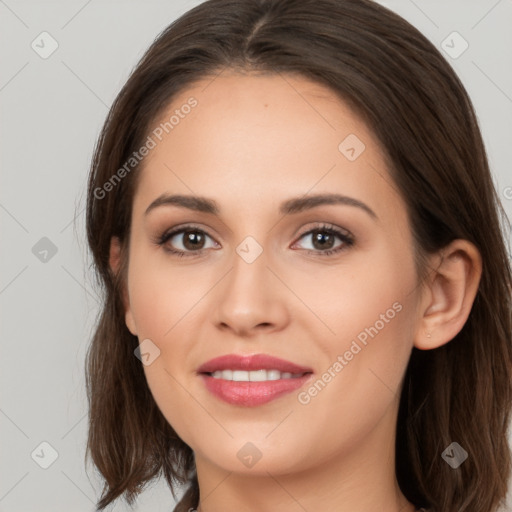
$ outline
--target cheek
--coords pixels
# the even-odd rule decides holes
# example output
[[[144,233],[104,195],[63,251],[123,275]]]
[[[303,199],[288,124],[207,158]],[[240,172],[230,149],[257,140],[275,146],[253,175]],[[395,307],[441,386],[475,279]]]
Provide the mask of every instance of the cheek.
[[[299,320],[302,324],[302,328],[315,331],[316,342],[321,344],[325,352],[333,355],[350,348],[351,342],[355,339],[359,340],[363,347],[366,340],[368,347],[371,340],[375,340],[375,349],[387,350],[409,339],[409,335],[412,331],[409,324],[414,317],[414,304],[416,279],[413,256],[405,250],[401,253],[390,245],[381,245],[379,249],[351,255],[346,264],[336,267],[325,267],[317,269],[314,273],[302,273],[298,276],[291,274],[284,277],[289,281],[293,280],[293,289],[308,307],[309,311]]]
[[[208,291],[209,287],[208,282],[192,271],[190,266],[186,269],[180,269],[175,265],[171,265],[163,255],[146,255],[141,250],[140,254],[135,254],[130,263],[128,280],[129,284],[130,308],[136,323],[140,340],[147,338],[164,341],[170,339],[176,326],[183,322],[189,322],[194,315],[194,309]]]
[[[317,337],[327,357],[327,362],[311,386],[304,389],[299,397],[296,419],[301,417],[303,422],[310,425],[311,430],[326,440],[332,448],[347,449],[351,446],[359,446],[379,421],[386,417],[388,422],[398,404],[401,382],[410,356],[414,318],[414,306],[407,295],[397,287],[380,288],[377,282],[372,294],[367,292],[367,286],[362,286],[357,293],[344,298],[339,308],[332,307],[331,315],[326,319],[337,335]],[[383,274],[380,284],[386,283],[390,278]],[[286,443],[286,434],[283,430],[281,442]]]
[[[184,370],[197,333],[197,326],[204,325],[204,318],[200,318],[202,301],[215,282],[215,275],[210,279],[214,282],[209,282],[206,275],[202,276],[189,267],[185,270],[173,266],[161,256],[157,257],[134,251],[131,258],[128,275],[130,307],[138,332],[139,343],[148,338],[159,348],[158,356],[149,364],[143,366],[148,386],[155,401],[165,417],[185,442],[190,441],[188,437],[197,427],[193,414],[183,414],[183,410],[191,412],[195,405],[187,391],[187,379],[191,378],[192,370],[184,374]]]
[[[322,321],[304,321],[302,328],[311,330],[311,325],[316,325],[314,334],[317,345],[326,357],[323,371],[331,370],[336,376],[331,379],[328,373],[321,381],[329,381],[319,394],[310,402],[315,402],[318,414],[327,409],[337,415],[342,410],[364,415],[364,410],[374,410],[377,414],[385,408],[399,391],[401,380],[409,359],[412,348],[415,323],[415,296],[416,277],[413,257],[404,251],[402,256],[390,247],[372,255],[372,260],[358,262],[345,271],[317,274],[308,281],[309,287],[317,292],[308,294],[306,285],[298,292],[309,298],[308,304]],[[340,406],[332,408],[333,403]],[[360,404],[366,404],[362,410]]]

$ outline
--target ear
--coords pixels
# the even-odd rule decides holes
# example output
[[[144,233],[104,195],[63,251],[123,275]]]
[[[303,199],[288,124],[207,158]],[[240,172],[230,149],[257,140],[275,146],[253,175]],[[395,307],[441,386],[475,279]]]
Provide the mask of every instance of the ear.
[[[109,258],[109,264],[112,271],[116,276],[120,269],[122,253],[122,246],[119,237],[113,236],[111,240]],[[129,298],[127,291],[127,283],[125,283],[122,288],[123,289],[122,294],[123,304],[125,312],[125,322],[130,332],[136,336],[137,332],[131,309]]]
[[[121,245],[119,237],[113,236],[111,239],[109,259],[109,264],[112,271],[116,275],[118,273],[121,261]]]
[[[481,256],[477,248],[470,241],[457,239],[444,248],[432,258],[432,271],[426,283],[419,311],[420,319],[414,341],[414,346],[419,349],[424,350],[434,349],[450,341],[460,332],[468,318],[479,286],[482,270]]]

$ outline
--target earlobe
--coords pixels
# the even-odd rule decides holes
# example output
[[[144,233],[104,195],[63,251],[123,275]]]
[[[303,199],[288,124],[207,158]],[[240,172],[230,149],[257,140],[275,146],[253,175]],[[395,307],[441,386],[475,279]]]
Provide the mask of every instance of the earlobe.
[[[127,310],[126,308],[125,318],[125,322],[127,327],[131,333],[135,336],[137,336],[137,332],[135,324],[131,310],[129,304]]]
[[[118,237],[112,237],[111,240],[109,258],[109,265],[115,276],[119,272],[121,261],[121,249],[122,249],[120,241]],[[127,327],[132,334],[136,336],[137,332],[130,305],[129,298],[127,293],[126,286],[123,286],[122,297],[125,314],[125,322]]]
[[[480,253],[472,243],[466,240],[456,239],[435,256],[435,263],[431,276],[426,284],[428,288],[424,300],[421,305],[422,309],[414,344],[416,348],[423,350],[434,349],[452,340],[462,329],[468,318],[479,286],[482,270],[482,265]]]

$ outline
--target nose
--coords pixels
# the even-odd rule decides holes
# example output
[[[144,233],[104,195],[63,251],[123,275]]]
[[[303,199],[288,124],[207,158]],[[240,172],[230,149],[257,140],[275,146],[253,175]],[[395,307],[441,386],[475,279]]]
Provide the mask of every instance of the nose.
[[[238,336],[247,337],[253,337],[264,332],[269,333],[284,329],[289,322],[290,317],[287,300],[290,300],[290,293],[277,276],[279,272],[268,266],[268,260],[265,249],[254,261],[250,262],[237,253],[234,255],[232,267],[219,285],[213,298],[216,305],[214,312],[213,322],[217,328],[226,332],[230,331]]]

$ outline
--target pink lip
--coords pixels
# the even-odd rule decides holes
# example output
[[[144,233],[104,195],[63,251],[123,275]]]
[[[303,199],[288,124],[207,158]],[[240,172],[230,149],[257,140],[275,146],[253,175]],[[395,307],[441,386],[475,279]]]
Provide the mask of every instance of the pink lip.
[[[258,406],[273,400],[284,394],[289,393],[299,388],[312,378],[312,368],[303,367],[285,360],[262,354],[247,356],[242,356],[231,354],[212,359],[199,367],[197,371],[209,391],[222,400],[233,405],[249,407]],[[283,373],[288,372],[294,374],[305,374],[300,377],[288,379],[280,379],[272,381],[254,382],[240,382],[214,378],[210,374],[216,371],[221,371],[226,369],[241,370],[247,371],[265,369],[276,369]]]
[[[197,373],[212,373],[216,371],[228,369],[252,371],[250,370],[271,369],[275,369],[281,372],[298,373],[305,373],[312,372],[312,369],[308,367],[303,367],[291,362],[268,355],[264,354],[258,354],[246,356],[242,356],[235,354],[229,354],[209,360],[198,368]]]

